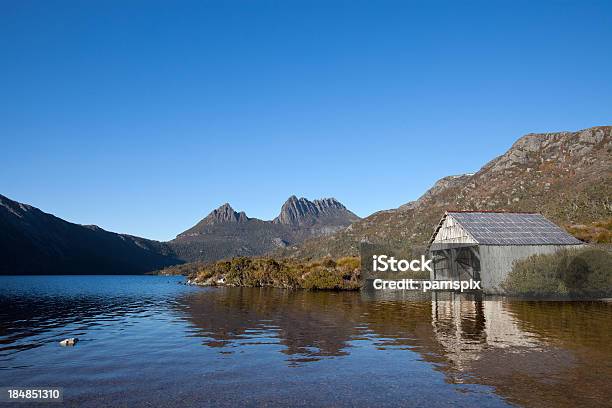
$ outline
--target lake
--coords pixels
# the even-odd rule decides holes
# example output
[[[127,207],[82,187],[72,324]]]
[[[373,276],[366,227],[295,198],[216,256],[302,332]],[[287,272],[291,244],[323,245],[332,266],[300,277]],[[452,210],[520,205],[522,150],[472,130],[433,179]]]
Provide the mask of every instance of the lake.
[[[0,386],[22,387],[63,386],[65,404],[75,406],[276,406],[377,406],[542,407],[609,406],[612,396],[612,304],[601,302],[532,302],[503,299],[479,300],[466,296],[439,295],[434,299],[405,292],[316,292],[250,288],[204,288],[185,286],[182,277],[140,276],[0,276]],[[76,336],[80,341],[73,347],[60,347],[59,340]]]

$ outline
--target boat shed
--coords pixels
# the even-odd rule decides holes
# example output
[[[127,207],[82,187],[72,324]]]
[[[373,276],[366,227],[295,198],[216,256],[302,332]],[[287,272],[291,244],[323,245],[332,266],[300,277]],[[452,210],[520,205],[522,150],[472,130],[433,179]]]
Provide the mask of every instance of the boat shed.
[[[572,236],[540,214],[532,213],[482,212],[448,211],[441,219],[429,243],[428,254],[433,260],[431,280],[480,280],[483,292],[490,294],[503,294],[501,284],[512,269],[514,262],[532,255],[553,253],[561,249],[582,246],[582,242]]]

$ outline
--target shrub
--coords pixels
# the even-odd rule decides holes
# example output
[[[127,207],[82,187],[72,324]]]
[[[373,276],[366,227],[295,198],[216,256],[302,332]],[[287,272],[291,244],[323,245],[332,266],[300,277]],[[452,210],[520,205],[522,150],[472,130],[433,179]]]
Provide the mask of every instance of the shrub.
[[[341,288],[342,284],[342,276],[335,271],[319,267],[305,275],[303,282],[302,287],[306,289],[319,289],[336,290]]]
[[[604,250],[587,248],[576,250],[563,250],[553,254],[535,255],[515,263],[513,269],[508,276],[502,286],[508,294],[524,296],[549,297],[553,296],[570,297],[608,296],[612,294],[612,254]]]
[[[337,262],[331,259],[325,259],[319,262],[306,263],[293,260],[277,260],[270,258],[252,258],[240,257],[227,261],[221,261],[199,268],[196,273],[190,274],[190,279],[197,283],[205,285],[216,285],[218,281],[230,286],[265,287],[292,288],[301,288],[317,290],[351,290],[358,289],[361,284],[359,277],[359,258],[343,258]]]
[[[587,225],[571,225],[567,226],[567,230],[576,237],[585,242],[606,244],[607,243],[612,243],[612,218],[602,220],[593,222]]]
[[[345,257],[338,259],[336,262],[337,266],[344,268],[347,270],[353,271],[360,268],[360,258],[358,257]]]

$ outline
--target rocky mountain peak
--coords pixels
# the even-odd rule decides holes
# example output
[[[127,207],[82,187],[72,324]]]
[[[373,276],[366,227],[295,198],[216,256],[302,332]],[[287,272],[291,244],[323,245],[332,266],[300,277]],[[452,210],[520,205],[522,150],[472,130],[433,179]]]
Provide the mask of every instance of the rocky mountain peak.
[[[347,209],[344,205],[334,198],[324,198],[311,201],[303,197],[298,198],[293,194],[282,206],[280,214],[272,221],[277,224],[293,225],[297,226],[315,222],[318,218],[326,216],[346,216],[351,222],[359,218]]]
[[[612,126],[599,126],[575,132],[531,133],[526,135],[517,140],[507,152],[490,163],[492,172],[501,172],[520,167],[536,167],[545,162],[551,162],[563,164],[571,164],[583,163],[592,159],[591,152],[612,146]]]
[[[330,198],[314,199],[313,204],[321,211],[325,211],[325,209],[336,209],[345,210],[346,208],[344,205],[334,198]]]
[[[216,209],[212,211],[209,215],[202,220],[202,224],[208,225],[212,225],[226,223],[238,223],[245,222],[249,219],[245,213],[246,212],[237,212],[233,209],[229,203],[225,203]]]
[[[312,201],[292,195],[285,202],[278,217],[270,221],[247,217],[243,212],[239,213],[226,204],[213,211],[196,225],[180,234],[169,244],[182,259],[192,261],[214,261],[235,256],[254,256],[261,255],[280,248],[286,248],[310,238],[331,234],[346,228],[359,218],[338,201],[332,198],[326,198]]]

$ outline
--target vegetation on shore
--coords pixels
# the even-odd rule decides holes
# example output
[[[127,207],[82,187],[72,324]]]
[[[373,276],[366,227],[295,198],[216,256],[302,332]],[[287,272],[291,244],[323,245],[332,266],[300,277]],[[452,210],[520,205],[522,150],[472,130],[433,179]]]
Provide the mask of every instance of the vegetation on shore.
[[[295,260],[285,259],[236,257],[230,260],[222,261],[210,264],[185,264],[163,270],[159,273],[171,274],[186,273],[191,283],[206,286],[277,287],[275,288],[322,290],[357,290],[361,288],[360,269],[360,260],[356,257],[347,257],[336,260],[328,259],[311,262],[303,262]]]
[[[508,295],[532,297],[558,297],[569,298],[592,297],[607,297],[612,296],[612,253],[607,250],[591,248],[572,250],[564,250],[553,254],[535,255],[523,260],[516,262],[513,269],[502,285]]]
[[[612,218],[607,218],[609,219],[597,221],[587,224],[570,225],[566,227],[567,231],[574,236],[579,239],[586,242],[601,244],[608,243],[612,243]]]
[[[205,262],[195,261],[197,262],[191,262],[175,265],[169,266],[159,270],[151,272],[151,274],[167,276],[180,276],[178,275],[187,276],[192,276],[207,265]]]

